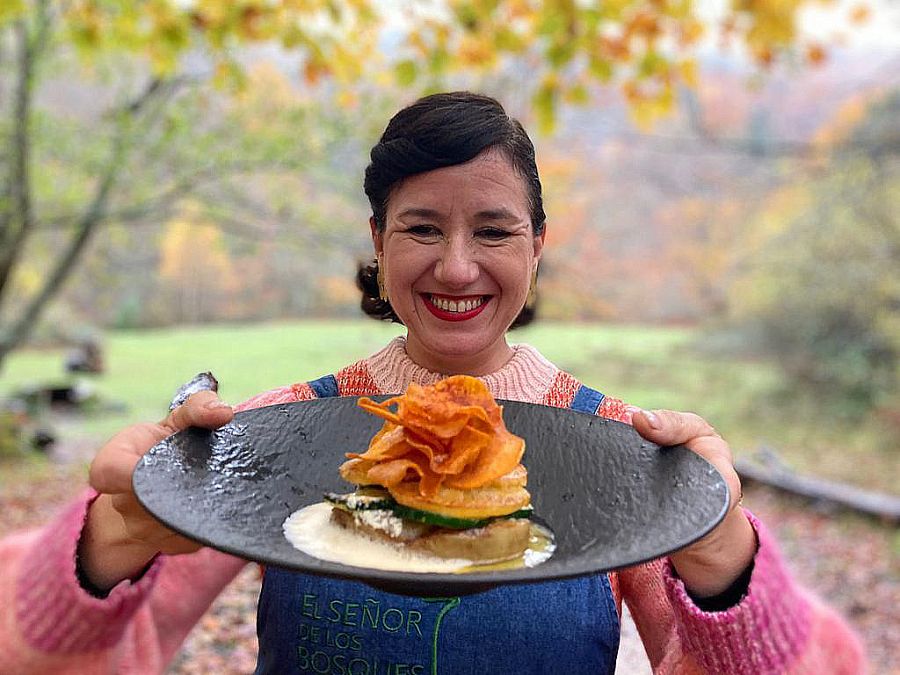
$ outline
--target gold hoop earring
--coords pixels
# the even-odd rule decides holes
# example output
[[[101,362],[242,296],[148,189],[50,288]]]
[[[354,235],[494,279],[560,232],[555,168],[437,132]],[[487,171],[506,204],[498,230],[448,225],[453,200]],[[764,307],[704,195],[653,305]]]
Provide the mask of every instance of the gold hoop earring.
[[[380,253],[376,258],[377,270],[377,282],[379,293],[379,299],[384,302],[388,302],[389,301],[385,285],[384,262],[383,257]]]
[[[530,284],[526,300],[525,307],[529,309],[533,308],[536,302],[537,271],[538,269],[537,265],[535,265],[532,272]]]

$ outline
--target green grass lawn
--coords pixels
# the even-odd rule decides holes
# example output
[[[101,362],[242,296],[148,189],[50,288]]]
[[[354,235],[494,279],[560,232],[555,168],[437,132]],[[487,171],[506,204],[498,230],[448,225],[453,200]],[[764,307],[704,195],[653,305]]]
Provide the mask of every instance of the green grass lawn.
[[[541,324],[512,333],[510,341],[534,344],[549,359],[596,388],[641,407],[692,410],[710,420],[740,454],[767,444],[779,451],[789,465],[806,472],[889,491],[895,490],[898,451],[896,436],[872,420],[849,422],[818,406],[813,397],[788,397],[779,371],[771,362],[718,358],[698,348],[700,334],[690,329],[586,324]],[[210,326],[151,331],[108,333],[104,345],[107,370],[100,378],[85,377],[105,403],[121,403],[121,409],[102,408],[88,417],[63,420],[60,432],[74,436],[105,437],[132,421],[161,418],[175,389],[199,371],[211,370],[220,381],[220,395],[232,404],[267,388],[315,378],[374,352],[403,328],[362,320],[358,321],[314,321],[238,326]],[[70,381],[63,371],[63,350],[24,350],[11,355],[0,378],[0,395],[30,384]]]

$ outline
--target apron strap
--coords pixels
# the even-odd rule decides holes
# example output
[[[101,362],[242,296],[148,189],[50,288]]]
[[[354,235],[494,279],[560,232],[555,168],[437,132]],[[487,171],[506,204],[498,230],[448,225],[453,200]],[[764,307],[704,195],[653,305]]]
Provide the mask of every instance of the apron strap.
[[[339,391],[337,381],[334,375],[327,375],[320,378],[308,382],[309,386],[311,387],[318,398],[335,397],[339,396]]]
[[[599,408],[605,397],[605,395],[600,392],[582,384],[577,391],[569,407],[574,410],[594,415],[596,415]]]

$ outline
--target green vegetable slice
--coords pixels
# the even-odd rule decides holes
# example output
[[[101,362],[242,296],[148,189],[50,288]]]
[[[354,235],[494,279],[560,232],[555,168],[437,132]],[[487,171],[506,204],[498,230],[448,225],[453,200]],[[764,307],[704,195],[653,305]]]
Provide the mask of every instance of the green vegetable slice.
[[[396,502],[387,492],[388,491],[367,489],[348,494],[326,493],[324,496],[324,500],[348,511],[373,510],[390,510]]]
[[[403,519],[414,521],[450,529],[468,529],[485,526],[497,520],[508,518],[530,518],[534,509],[529,506],[507,515],[475,520],[449,517],[408,507],[395,503],[391,508],[395,515]]]
[[[366,487],[355,492],[346,494],[325,493],[324,500],[347,511],[380,510],[390,510],[397,516],[403,519],[449,529],[455,529],[459,530],[483,527],[497,520],[507,518],[530,518],[533,512],[531,505],[507,515],[480,519],[467,519],[450,517],[401,505],[394,500],[386,490],[378,488]]]

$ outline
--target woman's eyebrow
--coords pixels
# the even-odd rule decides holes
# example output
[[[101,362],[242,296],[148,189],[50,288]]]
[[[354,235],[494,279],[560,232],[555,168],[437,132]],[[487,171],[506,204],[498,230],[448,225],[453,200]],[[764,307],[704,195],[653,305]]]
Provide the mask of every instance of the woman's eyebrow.
[[[518,216],[511,211],[503,207],[498,208],[483,210],[475,214],[475,218],[478,220],[487,221],[505,221],[518,219]]]
[[[397,216],[398,219],[402,219],[408,217],[414,217],[434,220],[439,218],[440,214],[437,210],[426,208],[411,207],[400,212]]]
[[[486,209],[479,211],[474,215],[474,219],[480,221],[504,221],[517,220],[518,216],[508,209],[504,207],[497,207],[499,208]],[[410,217],[431,220],[437,220],[441,219],[442,215],[440,211],[433,209],[421,207],[410,207],[400,212],[396,217],[399,219],[404,219]]]

